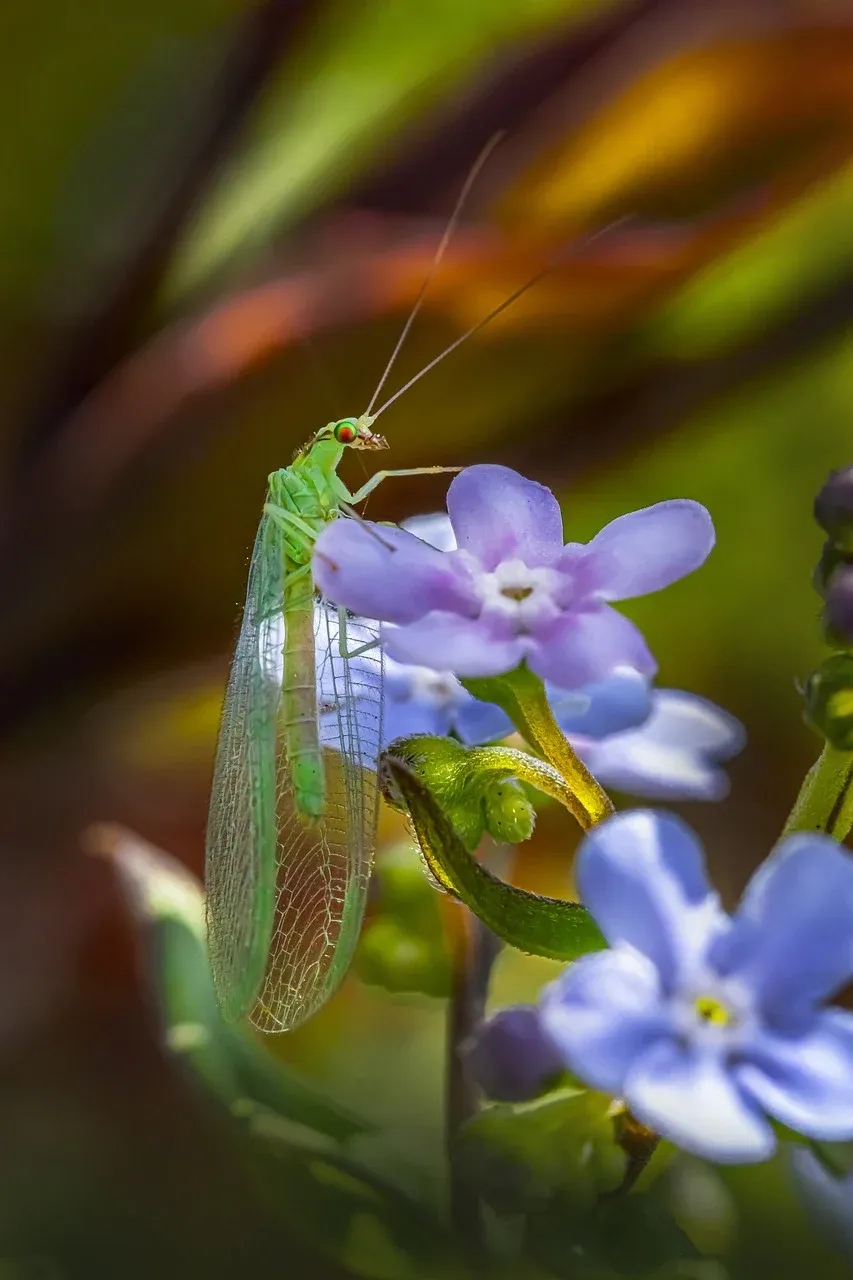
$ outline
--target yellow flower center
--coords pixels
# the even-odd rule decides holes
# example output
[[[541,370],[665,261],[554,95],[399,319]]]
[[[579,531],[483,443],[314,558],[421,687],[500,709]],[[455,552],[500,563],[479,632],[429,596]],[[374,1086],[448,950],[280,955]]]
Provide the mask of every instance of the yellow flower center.
[[[696,998],[694,1005],[696,1012],[702,1021],[719,1026],[728,1026],[733,1020],[733,1015],[719,1000],[711,996],[701,996]]]

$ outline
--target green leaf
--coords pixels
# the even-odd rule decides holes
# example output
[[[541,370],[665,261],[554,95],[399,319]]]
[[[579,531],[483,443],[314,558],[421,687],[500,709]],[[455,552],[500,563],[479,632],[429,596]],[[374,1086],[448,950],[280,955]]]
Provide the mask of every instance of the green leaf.
[[[459,1156],[464,1171],[490,1205],[500,1214],[525,1217],[525,1252],[551,1276],[605,1280],[653,1272],[696,1256],[696,1250],[671,1214],[665,1189],[658,1180],[648,1190],[616,1195],[626,1170],[626,1156],[616,1142],[612,1101],[597,1093],[567,1086],[529,1104],[490,1106],[469,1122],[462,1135]]]
[[[831,1253],[828,1244],[821,1240],[796,1193],[794,1183],[786,1162],[786,1152],[783,1147],[773,1160],[758,1165],[718,1167],[717,1174],[731,1197],[737,1219],[737,1227],[732,1248],[725,1260],[732,1280],[752,1280],[756,1277],[795,1276],[819,1276],[821,1280],[841,1280],[851,1274],[847,1262]]]
[[[563,733],[553,714],[543,681],[523,663],[518,668],[499,677],[469,679],[461,681],[465,688],[480,700],[497,704],[505,711],[518,731],[561,777],[568,798],[564,801],[584,830],[613,813],[613,805],[606,793],[579,758]]]
[[[604,1198],[587,1213],[574,1216],[560,1203],[553,1204],[548,1211],[533,1217],[528,1233],[529,1252],[551,1275],[570,1280],[622,1280],[628,1276],[653,1276],[655,1280],[690,1275],[683,1266],[697,1258],[697,1251],[672,1217],[665,1203],[654,1193]]]
[[[202,889],[192,875],[175,859],[129,832],[116,828],[101,828],[97,838],[98,849],[112,859],[129,898],[146,930],[152,965],[152,977],[168,1047],[187,1062],[208,1087],[237,1114],[262,1108],[341,1142],[371,1129],[368,1122],[324,1096],[313,1084],[275,1059],[249,1029],[226,1023],[219,1012],[206,953]]]
[[[441,886],[451,891],[495,933],[518,950],[559,960],[572,960],[589,951],[604,948],[604,939],[589,914],[580,904],[530,893],[505,883],[479,863],[470,853],[430,791],[405,764],[386,752],[382,764],[385,789],[399,796],[409,813],[428,868]]]
[[[259,1117],[252,1130],[257,1141],[254,1157],[264,1194],[294,1230],[357,1274],[375,1280],[429,1280],[438,1275],[449,1280],[465,1280],[470,1274],[460,1259],[459,1252],[441,1222],[411,1198],[322,1139],[310,1138],[275,1119]]]
[[[459,1164],[487,1202],[502,1214],[528,1213],[543,1206],[558,1194],[582,1207],[591,1208],[601,1192],[617,1188],[625,1172],[625,1156],[614,1142],[612,1125],[609,1118],[610,1098],[570,1085],[531,1102],[519,1104],[496,1104],[485,1108],[466,1125],[459,1142]]]

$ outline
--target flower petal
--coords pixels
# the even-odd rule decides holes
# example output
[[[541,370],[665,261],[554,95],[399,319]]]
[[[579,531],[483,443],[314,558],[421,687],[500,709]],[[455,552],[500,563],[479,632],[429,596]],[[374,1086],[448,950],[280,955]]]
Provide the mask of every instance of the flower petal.
[[[501,561],[519,557],[530,568],[553,563],[562,551],[562,516],[558,502],[550,490],[506,467],[494,464],[481,464],[467,467],[451,482],[447,497],[448,512],[459,548],[474,555],[487,571],[493,571]]]
[[[471,616],[477,612],[477,600],[468,574],[459,558],[438,551],[406,531],[385,525],[363,524],[351,519],[339,519],[331,523],[316,541],[312,564],[315,580],[324,597],[359,614],[389,622],[409,623],[436,608]]]
[[[553,685],[548,688],[549,701],[557,721],[566,735],[576,734],[593,739],[599,739],[634,727],[646,721],[652,710],[652,694],[649,680],[637,670],[627,666],[616,670],[604,680],[586,686],[580,691],[571,693]],[[578,694],[584,699],[579,705]]]
[[[501,708],[494,704],[484,703],[470,695],[454,707],[453,724],[461,740],[471,745],[475,745],[494,741],[506,737],[515,731],[511,720]]]
[[[588,768],[605,787],[628,794],[655,800],[689,799],[710,801],[722,799],[728,792],[730,782],[723,770],[707,763],[701,755],[672,745],[656,742],[646,734],[646,725],[599,741],[571,738],[572,744]]]
[[[727,794],[729,787],[727,775],[716,763],[739,751],[746,736],[740,722],[703,698],[673,690],[658,690],[651,695],[653,710],[647,721],[639,727],[615,734],[600,742],[580,742],[576,747],[587,765],[605,786],[653,799],[688,799],[718,800]]]
[[[711,518],[705,507],[695,501],[673,499],[621,516],[607,525],[584,549],[584,580],[593,585],[599,598],[610,601],[629,599],[662,589],[693,571],[703,563],[714,546],[715,532]]]
[[[839,1010],[827,1010],[818,1015],[804,1034],[784,1036],[768,1032],[760,1033],[748,1053],[748,1059],[736,1067],[736,1076],[741,1087],[757,1104],[787,1126],[812,1138],[825,1141],[845,1141],[853,1138],[853,1014]]]
[[[569,966],[557,980],[545,988],[540,998],[542,1022],[552,1040],[558,1045],[569,1068],[593,1087],[612,1094],[621,1094],[626,1076],[640,1056],[659,1037],[668,1032],[668,1021],[655,968],[645,957],[627,948],[616,949],[583,957]]]
[[[443,552],[457,550],[457,542],[449,516],[444,512],[430,514],[415,516],[401,522],[401,527],[428,544]]]
[[[575,865],[576,880],[583,900],[611,945],[623,942],[631,945],[655,963],[665,987],[670,991],[691,961],[702,953],[710,938],[728,922],[717,897],[707,882],[701,846],[690,828],[674,815],[648,810],[634,810],[614,815],[592,829],[581,842]]]
[[[407,626],[383,629],[383,643],[387,653],[397,661],[430,667],[439,671],[450,671],[461,677],[488,676],[502,674],[518,666],[525,654],[525,639],[520,637],[506,639],[497,637],[487,620],[466,618],[450,612],[433,612]]]
[[[853,974],[853,857],[827,835],[795,835],[781,842],[752,878],[745,891],[730,933],[715,942],[710,957],[721,973],[736,973],[755,989],[766,1018],[787,1026],[816,1001],[834,994]]]
[[[438,707],[435,703],[414,699],[398,700],[386,698],[383,719],[383,745],[386,746],[397,738],[408,737],[420,734],[444,736],[448,733],[450,726],[450,713],[449,708]]]
[[[644,1054],[629,1074],[625,1085],[624,1096],[633,1114],[641,1121],[684,1150],[721,1163],[749,1163],[765,1160],[773,1154],[776,1144],[775,1135],[755,1105],[743,1094],[719,1055],[670,1041],[657,1043]]]
[[[717,760],[725,760],[741,751],[746,741],[746,732],[741,722],[711,701],[688,692],[660,688],[652,693],[652,714],[647,725],[651,739],[707,753]]]
[[[528,660],[530,667],[544,679],[564,689],[575,689],[607,679],[619,666],[629,666],[649,676],[654,675],[657,667],[643,637],[634,624],[613,609],[604,606],[593,611],[563,614],[553,623],[537,632],[533,640]]]
[[[564,1068],[561,1054],[544,1027],[539,1010],[534,1006],[517,1006],[501,1010],[481,1025],[470,1039],[461,1046],[465,1074],[490,1098],[508,1101],[522,1101],[533,1098],[542,1092],[555,1077],[559,1077]]]

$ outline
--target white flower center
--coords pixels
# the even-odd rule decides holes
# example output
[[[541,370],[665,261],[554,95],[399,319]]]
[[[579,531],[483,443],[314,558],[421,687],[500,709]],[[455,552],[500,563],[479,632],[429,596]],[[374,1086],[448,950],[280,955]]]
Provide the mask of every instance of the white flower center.
[[[529,567],[519,558],[502,561],[493,572],[484,572],[470,557],[468,561],[475,581],[475,587],[482,603],[483,616],[502,618],[513,624],[516,631],[525,632],[533,625],[547,621],[557,616],[562,611],[555,598],[559,589],[565,588],[565,577],[549,567]]]
[[[465,692],[457,678],[451,672],[438,672],[422,667],[411,667],[407,672],[410,681],[409,696],[414,701],[429,703],[440,709],[444,709],[452,706],[465,696]]]

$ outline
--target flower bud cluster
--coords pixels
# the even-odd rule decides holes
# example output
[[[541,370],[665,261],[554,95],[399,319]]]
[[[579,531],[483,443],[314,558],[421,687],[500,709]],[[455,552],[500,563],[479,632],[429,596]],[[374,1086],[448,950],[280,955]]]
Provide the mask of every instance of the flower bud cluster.
[[[814,585],[824,599],[823,620],[826,639],[835,648],[844,650],[853,649],[853,464],[831,473],[815,499],[814,508],[815,520],[828,535],[814,577]]]
[[[808,680],[805,691],[806,719],[834,747],[844,750],[853,750],[853,464],[832,472],[816,497],[814,505],[815,519],[827,535],[813,578],[814,586],[823,599],[822,621],[825,641],[839,651],[823,662]]]

